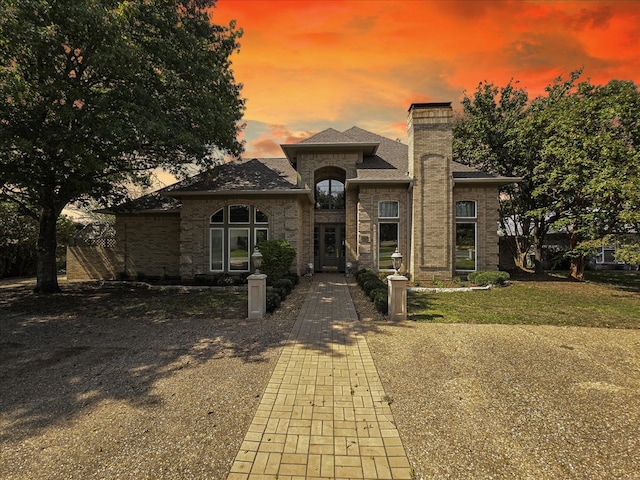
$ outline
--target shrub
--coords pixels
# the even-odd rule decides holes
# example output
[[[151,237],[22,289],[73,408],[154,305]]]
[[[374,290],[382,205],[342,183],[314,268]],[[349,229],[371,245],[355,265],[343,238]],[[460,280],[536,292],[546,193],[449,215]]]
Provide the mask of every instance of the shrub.
[[[384,314],[388,314],[388,287],[378,275],[370,269],[361,269],[356,274],[356,280],[364,292],[373,302],[377,310]]]
[[[287,274],[296,256],[295,250],[288,240],[270,240],[261,242],[258,247],[259,251],[263,255],[263,259],[260,271],[270,277],[272,281],[278,280]]]
[[[282,278],[275,281],[271,282],[272,287],[274,287],[274,289],[279,289],[285,293],[285,296],[289,294],[293,289],[294,286],[292,281],[290,279],[286,278]]]
[[[294,286],[298,285],[299,281],[299,277],[296,273],[288,272],[282,277],[288,279],[292,282],[293,286]]]
[[[497,271],[479,271],[477,272],[473,272],[468,275],[468,280],[473,283],[479,286],[494,285],[499,285],[501,286],[506,284],[510,277],[509,272]]]
[[[385,286],[385,288],[377,288],[371,291],[369,295],[375,306],[377,310],[384,314],[388,314],[388,290]]]
[[[280,295],[280,292],[273,289],[269,288],[266,293],[266,308],[267,312],[272,312],[280,306],[282,299]]]

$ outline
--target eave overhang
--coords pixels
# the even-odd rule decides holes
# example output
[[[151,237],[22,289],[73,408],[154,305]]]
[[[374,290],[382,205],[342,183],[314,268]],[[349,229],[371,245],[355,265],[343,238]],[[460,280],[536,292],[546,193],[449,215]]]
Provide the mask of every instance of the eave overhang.
[[[413,185],[415,181],[411,178],[395,179],[362,179],[355,178],[351,179],[347,179],[345,183],[347,187],[351,185],[370,184],[401,184]]]
[[[523,177],[502,177],[480,178],[459,178],[453,177],[453,181],[454,185],[461,184],[479,184],[487,186],[495,186],[497,187],[519,182],[523,180]]]

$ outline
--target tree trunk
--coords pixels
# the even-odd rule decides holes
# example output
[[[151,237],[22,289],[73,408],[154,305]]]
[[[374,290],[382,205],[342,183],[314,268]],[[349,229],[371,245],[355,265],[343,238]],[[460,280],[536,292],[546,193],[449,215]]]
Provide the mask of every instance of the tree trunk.
[[[543,251],[545,237],[544,233],[540,227],[536,227],[534,230],[534,270],[535,274],[544,274]]]
[[[56,250],[57,245],[56,234],[56,227],[58,216],[56,209],[51,205],[42,207],[39,222],[39,233],[37,245],[37,282],[35,292],[43,294],[59,293],[60,290],[57,279]]]
[[[586,258],[583,256],[571,257],[570,271],[569,274],[571,278],[580,281],[584,281],[584,274],[586,262]]]

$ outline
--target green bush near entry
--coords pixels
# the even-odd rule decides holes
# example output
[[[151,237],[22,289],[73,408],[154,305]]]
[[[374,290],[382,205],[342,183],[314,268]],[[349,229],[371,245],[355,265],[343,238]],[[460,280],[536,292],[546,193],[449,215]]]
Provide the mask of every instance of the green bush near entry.
[[[270,240],[259,243],[258,248],[263,257],[262,264],[260,268],[260,272],[266,274],[271,283],[284,277],[289,271],[296,256],[296,252],[292,245],[286,240]]]
[[[356,280],[364,292],[373,302],[377,310],[384,314],[388,314],[388,287],[372,269],[361,269],[356,274]]]
[[[476,285],[480,286],[495,285],[500,286],[504,286],[510,278],[509,272],[499,271],[479,271],[477,272],[473,272],[468,275],[468,280]]]

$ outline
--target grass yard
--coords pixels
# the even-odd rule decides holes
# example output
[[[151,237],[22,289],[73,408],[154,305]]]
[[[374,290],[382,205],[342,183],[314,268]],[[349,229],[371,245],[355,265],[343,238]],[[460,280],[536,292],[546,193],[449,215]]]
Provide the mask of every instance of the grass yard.
[[[541,325],[564,325],[621,328],[640,328],[640,275],[615,272],[588,272],[587,282],[581,283],[570,281],[560,276],[521,278],[513,281],[510,286],[483,291],[440,293],[411,293],[408,297],[408,310],[410,320],[443,323],[514,324]]]

